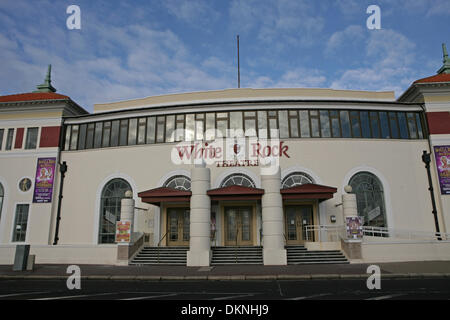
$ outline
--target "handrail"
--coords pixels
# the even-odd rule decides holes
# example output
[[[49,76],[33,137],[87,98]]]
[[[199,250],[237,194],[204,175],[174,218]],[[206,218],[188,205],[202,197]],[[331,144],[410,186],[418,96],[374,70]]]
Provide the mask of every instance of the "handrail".
[[[376,236],[396,238],[405,238],[409,240],[417,239],[428,240],[443,240],[445,239],[450,240],[450,233],[427,231],[409,230],[388,228],[384,227],[363,226],[363,234],[367,236]]]
[[[166,237],[169,232],[169,230],[167,230],[167,231],[164,235],[159,241],[157,245],[157,262],[159,265],[160,259],[160,244],[165,237]]]

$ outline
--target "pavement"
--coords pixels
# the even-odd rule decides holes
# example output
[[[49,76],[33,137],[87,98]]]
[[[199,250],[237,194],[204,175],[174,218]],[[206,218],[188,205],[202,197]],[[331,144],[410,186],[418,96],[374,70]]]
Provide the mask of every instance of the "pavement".
[[[408,262],[365,264],[292,265],[282,266],[242,265],[234,265],[203,267],[195,267],[160,265],[148,266],[150,265],[136,266],[94,265],[80,264],[81,279],[107,280],[211,280],[304,280],[327,279],[352,279],[368,277],[373,273],[367,270],[370,265],[377,265],[380,269],[382,278],[450,278],[450,261],[420,261],[418,262]],[[67,279],[73,272],[67,273],[68,264],[36,264],[32,271],[13,271],[12,265],[0,265],[0,280],[5,279]]]

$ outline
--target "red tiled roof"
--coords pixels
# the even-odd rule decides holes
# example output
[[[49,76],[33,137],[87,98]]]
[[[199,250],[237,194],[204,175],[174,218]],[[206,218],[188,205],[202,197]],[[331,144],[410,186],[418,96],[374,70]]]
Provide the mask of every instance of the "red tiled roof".
[[[417,83],[429,83],[446,82],[450,82],[450,74],[441,73],[436,75],[420,79],[415,81],[414,84]]]
[[[306,199],[317,199],[320,201],[333,198],[333,194],[337,192],[337,188],[326,186],[314,184],[305,184],[296,186],[280,190],[283,199],[285,200]]]
[[[12,102],[33,101],[46,100],[50,100],[69,99],[69,97],[67,96],[51,92],[47,93],[43,92],[45,93],[26,93],[0,96],[0,102]]]
[[[209,190],[207,191],[207,195],[209,195],[212,200],[257,200],[261,199],[262,195],[264,194],[264,190],[257,188],[247,187],[236,185],[233,185],[225,187]]]
[[[163,187],[152,189],[138,193],[138,196],[141,197],[142,202],[153,204],[159,206],[163,202],[189,202],[192,192],[190,191],[184,191],[171,188]]]

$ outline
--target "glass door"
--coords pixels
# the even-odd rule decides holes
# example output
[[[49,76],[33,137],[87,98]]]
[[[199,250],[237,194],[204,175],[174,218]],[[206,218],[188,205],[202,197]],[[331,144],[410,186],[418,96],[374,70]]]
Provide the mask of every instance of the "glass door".
[[[288,245],[294,245],[303,244],[307,240],[314,241],[314,235],[312,230],[306,234],[305,226],[309,225],[313,225],[313,211],[311,205],[293,205],[291,206],[285,206],[285,230],[286,240]]]
[[[253,212],[252,207],[225,207],[225,245],[230,246],[237,246],[252,245],[253,243],[252,231],[253,225],[252,223],[253,219]]]
[[[189,246],[190,228],[190,208],[167,208],[167,242],[168,246]]]

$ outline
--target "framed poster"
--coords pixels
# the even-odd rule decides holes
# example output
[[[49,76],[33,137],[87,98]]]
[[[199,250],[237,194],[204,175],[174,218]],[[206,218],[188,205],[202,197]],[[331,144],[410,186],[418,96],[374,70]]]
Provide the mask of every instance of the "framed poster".
[[[35,185],[33,197],[33,203],[50,203],[52,200],[53,187],[55,172],[56,162],[56,158],[38,158],[37,162],[37,166],[35,180]]]
[[[116,242],[130,242],[131,232],[131,221],[127,220],[123,221],[120,221],[116,222]]]
[[[362,239],[363,235],[362,225],[362,221],[361,217],[346,217],[346,225],[347,239],[354,239],[358,240]]]
[[[434,149],[438,174],[438,178],[440,186],[441,194],[446,195],[450,194],[450,146],[435,146]]]

